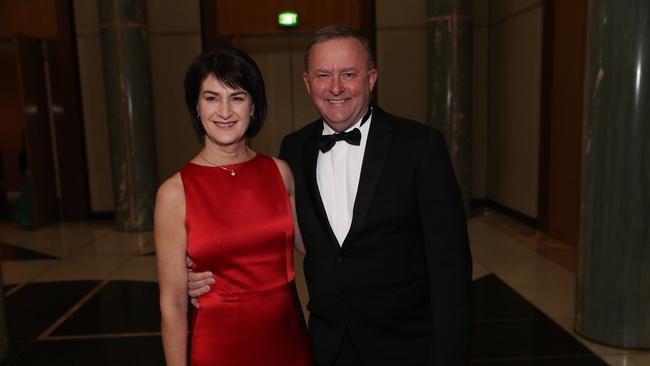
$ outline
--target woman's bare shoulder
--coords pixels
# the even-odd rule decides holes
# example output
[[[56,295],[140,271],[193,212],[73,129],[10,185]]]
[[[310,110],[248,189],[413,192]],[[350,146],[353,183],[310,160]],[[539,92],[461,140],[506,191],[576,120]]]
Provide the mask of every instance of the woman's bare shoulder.
[[[172,205],[180,204],[184,203],[185,198],[184,195],[184,191],[181,177],[180,173],[176,173],[171,177],[164,181],[160,186],[157,193],[157,204]]]

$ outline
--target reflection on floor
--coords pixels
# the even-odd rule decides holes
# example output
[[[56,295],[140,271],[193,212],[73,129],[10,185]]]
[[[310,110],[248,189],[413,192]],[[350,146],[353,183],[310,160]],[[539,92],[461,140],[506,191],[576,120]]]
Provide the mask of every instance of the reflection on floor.
[[[109,223],[91,222],[55,226],[36,231],[25,232],[8,223],[0,224],[0,256],[2,263],[6,316],[10,342],[8,365],[162,365],[163,361],[157,300],[158,293],[151,233],[129,234],[115,232]],[[572,249],[503,216],[493,214],[470,219],[470,231],[474,261],[473,347],[472,356],[474,365],[619,365],[631,366],[650,365],[650,353],[620,350],[591,343],[575,335],[572,330],[573,323],[575,254]],[[303,301],[306,296],[304,281],[299,277],[298,287]]]

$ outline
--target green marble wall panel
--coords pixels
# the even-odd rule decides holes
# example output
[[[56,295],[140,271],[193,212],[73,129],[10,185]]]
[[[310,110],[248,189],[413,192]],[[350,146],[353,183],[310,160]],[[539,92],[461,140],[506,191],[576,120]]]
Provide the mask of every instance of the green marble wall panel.
[[[471,0],[428,0],[427,7],[427,68],[428,106],[428,124],[441,130],[446,137],[451,157],[460,186],[467,213],[471,199],[471,176],[472,156],[471,152],[472,64],[472,30]]]
[[[146,0],[99,0],[98,6],[103,54],[104,78],[106,105],[106,118],[109,129],[115,210],[115,217],[117,228],[123,231],[136,231],[151,230],[153,225],[153,211],[157,182],[154,121],[151,84],[151,67],[147,29],[146,8]]]
[[[586,60],[586,79],[583,118],[581,229],[576,325],[576,330],[587,338],[610,345],[628,348],[650,348],[650,94],[650,3],[646,0],[590,0],[589,5]]]

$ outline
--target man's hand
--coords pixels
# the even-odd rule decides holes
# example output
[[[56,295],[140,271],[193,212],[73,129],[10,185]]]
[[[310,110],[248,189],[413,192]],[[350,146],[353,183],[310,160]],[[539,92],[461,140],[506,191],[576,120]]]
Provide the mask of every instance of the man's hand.
[[[199,297],[204,294],[210,291],[210,286],[215,283],[212,273],[208,271],[204,272],[196,273],[192,271],[193,262],[189,256],[186,256],[186,264],[188,272],[188,282],[187,286],[188,290],[188,294],[191,300],[193,306],[198,309],[199,307]]]

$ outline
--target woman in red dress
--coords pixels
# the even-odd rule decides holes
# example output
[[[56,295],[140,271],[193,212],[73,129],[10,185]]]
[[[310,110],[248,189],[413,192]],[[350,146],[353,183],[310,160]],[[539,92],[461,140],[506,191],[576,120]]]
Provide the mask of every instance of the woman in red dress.
[[[159,279],[163,345],[167,365],[187,365],[188,310],[186,254],[193,259],[193,271],[212,271],[216,283],[208,294],[201,297],[200,307],[194,314],[189,354],[192,366],[249,365],[305,366],[312,363],[307,334],[294,283],[293,248],[304,251],[295,219],[293,196],[293,177],[286,162],[255,152],[248,147],[247,140],[258,132],[266,116],[266,100],[263,79],[255,62],[239,49],[227,48],[200,55],[190,67],[185,78],[186,101],[195,130],[203,145],[202,150],[159,188],[156,201],[154,230]]]

